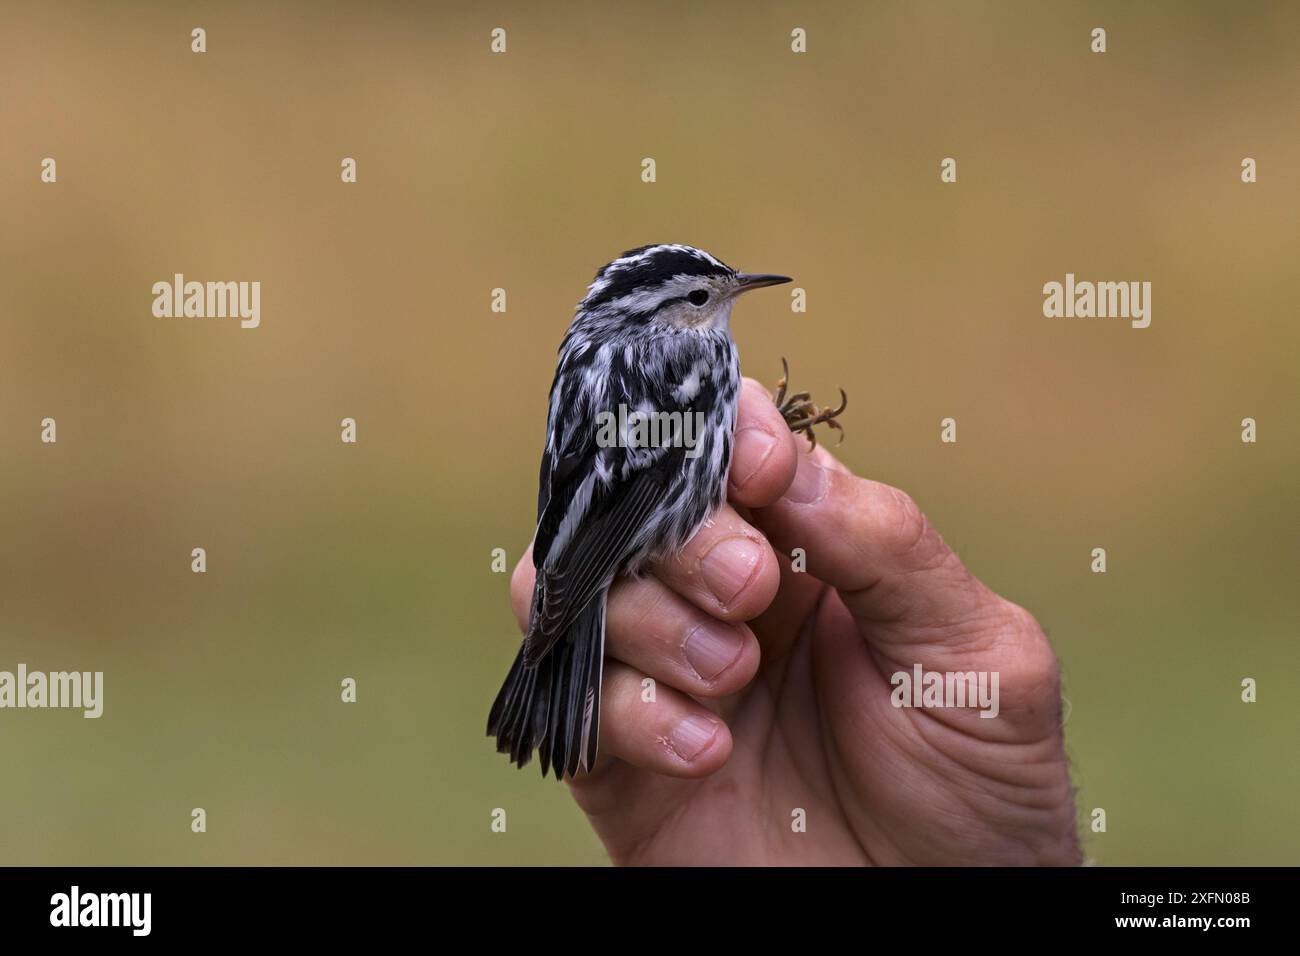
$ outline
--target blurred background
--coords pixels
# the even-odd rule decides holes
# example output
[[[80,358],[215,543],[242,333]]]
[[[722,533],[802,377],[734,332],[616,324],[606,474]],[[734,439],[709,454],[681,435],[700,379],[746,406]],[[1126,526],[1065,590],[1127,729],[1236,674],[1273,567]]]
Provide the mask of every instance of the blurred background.
[[[908,489],[979,577],[1037,614],[1062,659],[1081,826],[1102,806],[1109,828],[1085,840],[1099,864],[1276,864],[1297,862],[1300,519],[1295,265],[1300,248],[1299,8],[1289,4],[803,3],[494,4],[489,8],[334,3],[28,4],[0,7],[0,669],[104,670],[105,716],[85,721],[77,711],[0,711],[0,862],[12,864],[583,864],[606,858],[562,786],[510,767],[484,735],[485,715],[519,640],[492,548],[516,560],[531,538],[546,399],[558,343],[594,269],[626,248],[655,241],[695,243],[743,270],[785,272],[808,291],[805,315],[778,292],[748,299],[734,325],[746,373],[772,383],[788,355],[798,384],[829,400],[841,384],[851,396],[841,457],[861,473]],[[1082,279],[1152,281],[1153,324],[1043,318],[1041,286],[1070,272]],[[261,281],[261,323],[152,317],[153,282],[186,279]],[[957,418],[959,443],[939,443],[939,421]],[[1240,703],[1242,678],[1259,680],[1259,703]],[[190,808],[207,810],[208,834],[190,833]],[[507,28],[508,53],[489,53],[489,32]],[[340,443],[341,418],[357,419],[358,444]],[[1109,573],[1090,573],[1092,548],[1107,548]],[[958,159],[957,184],[939,182],[942,158]],[[1089,52],[1093,27],[1107,28],[1108,53]],[[489,832],[494,807],[508,810],[508,834]],[[1258,444],[1239,441],[1245,416],[1259,421]],[[340,183],[342,158],[358,160],[358,183]],[[358,680],[357,704],[340,703],[342,678]],[[40,182],[42,158],[57,159],[58,184]],[[39,442],[44,417],[57,419],[58,444]],[[193,547],[207,548],[208,573],[190,572]],[[1258,160],[1259,183],[1240,182],[1245,156]],[[507,289],[507,313],[489,311],[492,288]],[[657,183],[641,183],[641,158],[657,160]],[[192,54],[190,30],[202,26],[209,52]],[[790,52],[793,28],[807,30],[807,54]]]

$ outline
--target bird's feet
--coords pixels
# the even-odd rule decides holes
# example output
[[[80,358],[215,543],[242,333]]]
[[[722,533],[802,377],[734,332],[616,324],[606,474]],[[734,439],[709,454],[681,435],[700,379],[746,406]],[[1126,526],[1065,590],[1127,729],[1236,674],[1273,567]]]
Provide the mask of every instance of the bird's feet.
[[[839,444],[843,442],[844,431],[837,419],[847,406],[847,395],[840,388],[841,402],[837,408],[821,408],[811,401],[809,392],[801,392],[787,395],[789,373],[787,361],[782,357],[783,374],[777,385],[777,390],[774,401],[790,429],[796,433],[803,433],[815,449],[817,442],[813,427],[820,424],[825,424],[839,433]]]

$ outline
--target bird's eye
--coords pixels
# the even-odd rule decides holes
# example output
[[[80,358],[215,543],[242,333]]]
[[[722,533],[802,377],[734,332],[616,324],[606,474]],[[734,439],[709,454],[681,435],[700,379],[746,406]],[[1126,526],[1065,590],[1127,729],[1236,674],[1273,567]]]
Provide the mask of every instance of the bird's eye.
[[[701,289],[697,289],[690,292],[687,297],[688,301],[693,305],[698,307],[704,305],[708,301],[709,293],[705,290]]]

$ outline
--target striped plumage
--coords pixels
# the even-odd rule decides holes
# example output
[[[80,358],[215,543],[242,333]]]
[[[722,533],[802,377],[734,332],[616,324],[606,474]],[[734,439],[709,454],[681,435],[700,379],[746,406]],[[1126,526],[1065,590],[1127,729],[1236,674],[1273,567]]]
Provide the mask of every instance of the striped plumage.
[[[629,251],[598,271],[563,341],[551,393],[541,471],[533,560],[537,573],[527,635],[489,716],[488,731],[516,765],[523,766],[537,750],[544,775],[552,766],[558,779],[593,767],[597,749],[606,592],[617,573],[635,573],[658,556],[678,551],[725,498],[740,385],[739,358],[730,334],[729,317],[735,295],[744,289],[786,280],[779,276],[743,276],[708,254],[684,245],[655,245]],[[703,425],[695,446],[603,447],[598,441],[601,413],[615,414],[621,404],[629,410],[699,415]]]

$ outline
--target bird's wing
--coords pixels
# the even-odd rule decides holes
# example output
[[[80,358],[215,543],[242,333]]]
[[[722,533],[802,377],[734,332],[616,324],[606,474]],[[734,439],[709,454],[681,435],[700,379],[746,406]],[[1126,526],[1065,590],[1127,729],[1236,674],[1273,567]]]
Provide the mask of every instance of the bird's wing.
[[[613,470],[614,478],[607,484],[599,479],[595,465],[597,449],[593,447],[580,453],[559,456],[552,467],[549,454],[543,458],[542,502],[533,555],[537,575],[531,619],[525,645],[525,663],[541,661],[594,596],[605,587],[629,555],[650,514],[663,502],[674,459],[681,459],[680,449],[665,449],[648,466],[621,477],[621,464]]]

